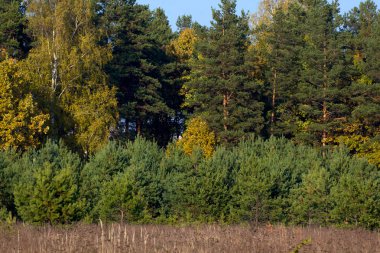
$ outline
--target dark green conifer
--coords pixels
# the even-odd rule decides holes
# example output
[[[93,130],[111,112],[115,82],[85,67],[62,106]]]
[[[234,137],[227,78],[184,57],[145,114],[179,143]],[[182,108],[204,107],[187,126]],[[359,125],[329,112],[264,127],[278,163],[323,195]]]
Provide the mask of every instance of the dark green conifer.
[[[219,6],[220,10],[213,9],[213,20],[206,36],[201,39],[197,47],[198,53],[198,57],[194,61],[190,78],[189,84],[195,114],[204,117],[211,127],[216,133],[220,141],[227,143],[236,142],[247,133],[260,132],[263,126],[263,118],[262,116],[263,104],[258,101],[259,93],[259,84],[250,78],[246,62],[246,55],[249,42],[247,17],[243,12],[241,16],[236,15],[236,1],[228,0],[222,0]]]
[[[0,51],[4,49],[10,57],[16,58],[20,58],[25,56],[29,48],[30,44],[30,40],[26,33],[26,29],[25,6],[24,7],[25,1],[17,0],[0,0]],[[0,56],[1,58],[1,51]]]

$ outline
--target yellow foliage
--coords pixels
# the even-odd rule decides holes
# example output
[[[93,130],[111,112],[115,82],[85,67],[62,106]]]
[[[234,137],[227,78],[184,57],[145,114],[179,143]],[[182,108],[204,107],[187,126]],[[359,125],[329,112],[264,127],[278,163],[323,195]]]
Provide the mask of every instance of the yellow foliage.
[[[285,11],[287,11],[291,2],[295,2],[292,0],[261,0],[259,4],[259,6],[257,12],[253,14],[252,19],[253,26],[255,27],[263,25],[269,25],[272,21],[273,17],[275,14],[277,10],[281,9]]]
[[[353,58],[353,62],[355,66],[359,66],[359,65],[363,64],[363,60],[364,58],[362,53],[360,52],[362,51],[357,50],[354,54]]]
[[[373,84],[373,80],[369,77],[368,76],[363,74],[358,80],[356,80],[357,83],[363,85],[371,85]]]
[[[332,143],[338,144],[342,144],[347,147],[350,151],[354,152],[357,156],[366,158],[371,163],[379,167],[380,167],[380,142],[372,139],[372,138],[362,133],[362,127],[363,129],[362,123],[355,122],[353,123],[349,123],[345,124],[342,128],[335,130],[338,134],[333,137],[330,137],[328,141]]]
[[[362,126],[360,122],[355,122],[353,123],[348,123],[344,124],[341,128],[338,128],[334,131],[337,133],[329,138],[328,137],[328,142],[338,144],[342,144],[346,146],[349,150],[358,153],[362,152],[363,146],[369,139],[369,137],[364,136],[360,134],[360,130]]]
[[[181,31],[181,32],[176,40],[172,41],[169,47],[171,53],[178,57],[180,60],[185,61],[189,60],[193,54],[195,45],[197,41],[197,37],[193,29],[188,28]]]
[[[191,65],[194,64],[192,56],[194,55],[195,45],[198,39],[194,30],[190,28],[185,28],[187,29],[182,30],[177,39],[173,40],[169,46],[169,52],[177,57],[179,61],[187,63]],[[186,82],[190,80],[188,73],[184,73],[182,78],[185,82],[182,87],[180,93],[182,95],[185,97],[185,101],[181,107],[188,107],[194,99],[194,90],[189,87]],[[198,55],[198,58],[201,58],[203,56]]]
[[[72,113],[74,121],[76,125],[76,132],[74,133],[76,141],[84,150],[88,154],[94,153],[107,143],[111,130],[115,128],[117,123],[118,117],[117,109],[116,90],[105,87],[99,87],[98,89],[92,91],[88,89],[82,96],[76,99],[70,109]]]
[[[0,48],[0,61],[1,61],[5,60],[7,56],[7,52],[5,48]]]
[[[369,162],[375,165],[380,168],[380,143],[379,141],[375,141],[366,146],[366,149],[362,152],[358,154],[359,156],[367,158]]]
[[[49,119],[49,115],[42,113],[38,108],[36,103],[33,99],[32,95],[28,90],[28,84],[25,77],[19,69],[18,63],[14,60],[8,59],[0,63],[0,148],[5,149],[12,148],[24,150],[31,147],[37,147],[40,143],[40,137],[47,134],[49,127],[46,125]]]
[[[46,1],[31,1],[28,5],[28,12],[35,14],[28,17],[28,26],[32,33],[36,44],[29,54],[24,65],[25,70],[41,100],[41,104],[45,103],[45,107],[51,105],[49,112],[55,123],[52,127],[53,133],[58,129],[64,129],[65,133],[60,136],[79,148],[86,153],[92,153],[101,147],[109,138],[110,130],[116,125],[118,114],[116,96],[116,91],[109,88],[108,79],[103,67],[112,59],[112,50],[110,46],[99,46],[98,41],[103,35],[100,30],[95,27],[94,20],[94,9],[96,4],[92,1],[74,0],[66,1],[57,1],[53,5]]]
[[[363,147],[362,152],[358,153],[358,156],[368,159],[368,163],[369,162],[375,165],[380,168],[380,141],[370,141],[364,144]]]
[[[176,144],[182,147],[185,153],[191,155],[196,148],[201,149],[206,157],[211,157],[214,151],[216,140],[214,132],[210,129],[207,123],[200,117],[192,118],[188,124],[187,128],[183,135],[182,139],[180,139]]]
[[[334,140],[340,144],[343,144],[352,151],[361,152],[363,151],[363,146],[369,139],[369,137],[364,136],[356,134],[351,134],[353,135],[347,135],[337,136]]]

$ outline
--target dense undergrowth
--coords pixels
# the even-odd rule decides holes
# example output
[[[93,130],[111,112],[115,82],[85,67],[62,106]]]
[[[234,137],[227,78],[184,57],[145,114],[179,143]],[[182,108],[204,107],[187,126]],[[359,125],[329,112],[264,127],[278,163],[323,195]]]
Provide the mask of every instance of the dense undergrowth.
[[[107,222],[120,221],[131,223],[163,223],[168,224],[191,223],[240,223],[247,222],[260,223],[264,222],[290,224],[308,224],[350,226],[355,226],[373,229],[380,227],[380,174],[377,167],[369,164],[366,160],[353,157],[343,148],[336,148],[323,155],[318,149],[296,145],[285,139],[272,138],[268,140],[253,138],[242,142],[234,148],[217,148],[212,157],[206,159],[200,151],[195,151],[190,155],[185,154],[179,146],[173,144],[164,149],[152,142],[137,138],[134,142],[120,143],[111,142],[103,149],[87,160],[83,160],[76,154],[70,151],[61,143],[48,142],[40,149],[27,152],[21,155],[13,152],[0,152],[0,202],[2,220],[12,220],[10,215],[28,223],[72,223],[77,221],[96,222],[100,219]]]

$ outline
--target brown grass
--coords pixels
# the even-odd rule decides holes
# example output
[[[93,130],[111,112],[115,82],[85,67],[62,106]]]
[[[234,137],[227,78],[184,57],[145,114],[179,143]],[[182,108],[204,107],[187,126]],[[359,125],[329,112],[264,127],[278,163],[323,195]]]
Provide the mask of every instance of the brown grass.
[[[289,253],[300,247],[299,252],[380,252],[380,237],[379,233],[360,230],[344,230],[329,228],[309,228],[274,226],[265,226],[257,228],[238,226],[221,226],[177,227],[148,225],[146,226],[113,224],[102,227],[98,225],[76,225],[69,228],[49,227],[51,226],[36,227],[25,225],[16,225],[11,228],[2,227],[0,231],[0,252],[4,253],[19,252],[25,253],[34,252],[97,252],[102,253],[115,252],[214,252],[218,253],[225,252],[282,252]],[[311,238],[311,244],[307,243]]]

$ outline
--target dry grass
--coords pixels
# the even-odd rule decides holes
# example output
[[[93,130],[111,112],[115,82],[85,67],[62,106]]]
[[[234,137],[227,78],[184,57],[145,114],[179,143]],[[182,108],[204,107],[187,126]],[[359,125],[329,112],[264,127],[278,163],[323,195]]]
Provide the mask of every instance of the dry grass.
[[[17,252],[25,253],[34,252],[97,252],[101,253],[116,252],[247,252],[292,252],[301,244],[299,252],[380,252],[380,237],[379,233],[360,230],[345,230],[322,228],[307,228],[275,226],[275,227],[267,226],[256,228],[237,226],[230,226],[226,227],[216,226],[182,227],[158,226],[151,225],[145,226],[113,224],[102,227],[97,225],[78,225],[68,228],[62,228],[46,226],[42,227],[36,227],[24,225],[17,225],[11,228],[2,227],[0,231],[0,253]],[[311,244],[302,246],[301,242],[311,239]]]

